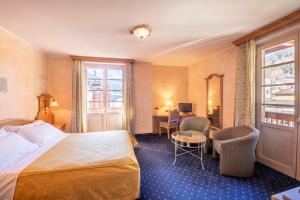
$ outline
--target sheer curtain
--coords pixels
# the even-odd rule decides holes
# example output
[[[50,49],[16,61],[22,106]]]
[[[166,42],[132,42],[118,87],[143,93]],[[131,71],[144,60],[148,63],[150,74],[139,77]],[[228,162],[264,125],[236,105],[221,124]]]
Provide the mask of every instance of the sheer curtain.
[[[130,135],[131,136],[133,145],[135,146],[138,144],[137,141],[134,136],[134,94],[133,71],[133,67],[131,63],[127,63],[129,64],[125,64],[124,69],[125,78],[124,93],[124,118],[124,129],[129,131]]]
[[[75,133],[87,132],[87,128],[86,101],[86,74],[81,60],[74,60],[73,72],[72,99],[73,100],[72,105],[73,112],[72,113],[72,132]]]
[[[243,125],[254,126],[255,124],[255,60],[256,48],[255,41],[251,40],[244,43],[239,46],[238,56],[238,60],[236,74],[236,84],[235,89],[236,87],[235,100],[235,114],[234,118],[235,122],[235,126],[239,126]]]

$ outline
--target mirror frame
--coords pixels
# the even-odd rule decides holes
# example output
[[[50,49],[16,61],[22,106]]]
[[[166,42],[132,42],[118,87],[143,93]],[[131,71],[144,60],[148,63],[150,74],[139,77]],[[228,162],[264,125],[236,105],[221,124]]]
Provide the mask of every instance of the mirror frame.
[[[213,78],[215,76],[219,78],[220,78],[220,127],[217,127],[211,126],[211,128],[216,130],[218,129],[222,129],[223,127],[223,80],[224,74],[212,73],[214,74],[210,74],[206,79],[205,77],[206,83],[206,116],[208,119],[208,96],[209,84],[209,80]]]

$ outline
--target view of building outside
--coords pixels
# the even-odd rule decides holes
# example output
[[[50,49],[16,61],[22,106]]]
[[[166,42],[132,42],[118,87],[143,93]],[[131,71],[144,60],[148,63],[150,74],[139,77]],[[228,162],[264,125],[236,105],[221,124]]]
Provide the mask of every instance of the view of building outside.
[[[262,79],[262,120],[263,122],[292,127],[294,126],[294,116],[295,94],[295,41],[290,41],[264,50],[263,49]]]
[[[121,112],[123,109],[123,69],[95,68],[88,68],[87,71],[87,113],[103,113],[106,108],[108,112]]]
[[[87,70],[87,112],[90,113],[103,113],[104,104],[103,97],[103,69],[89,68]]]

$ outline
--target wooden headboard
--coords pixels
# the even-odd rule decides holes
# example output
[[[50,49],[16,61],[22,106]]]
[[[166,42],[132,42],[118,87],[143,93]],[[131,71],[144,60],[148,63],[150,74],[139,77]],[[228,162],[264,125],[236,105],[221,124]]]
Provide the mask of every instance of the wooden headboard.
[[[20,119],[7,119],[3,120],[0,120],[0,128],[6,125],[14,125],[12,126],[24,125],[32,122],[35,120]]]

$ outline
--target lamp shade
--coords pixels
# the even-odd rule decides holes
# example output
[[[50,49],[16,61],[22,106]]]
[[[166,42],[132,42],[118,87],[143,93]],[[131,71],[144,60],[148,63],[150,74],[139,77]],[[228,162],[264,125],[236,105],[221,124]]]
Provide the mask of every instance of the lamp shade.
[[[169,100],[167,101],[166,101],[165,105],[168,106],[173,106],[174,105],[173,101]]]
[[[59,105],[57,101],[53,100],[52,102],[51,100],[50,107],[58,107]]]

